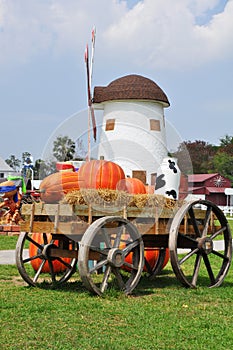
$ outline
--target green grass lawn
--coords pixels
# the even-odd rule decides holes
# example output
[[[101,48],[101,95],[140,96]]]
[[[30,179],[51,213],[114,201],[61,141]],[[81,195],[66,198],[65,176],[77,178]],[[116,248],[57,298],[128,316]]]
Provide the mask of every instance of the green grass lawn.
[[[221,287],[212,289],[205,288],[187,289],[181,286],[175,277],[169,262],[162,274],[151,281],[144,275],[131,296],[126,296],[122,293],[111,289],[103,298],[92,295],[84,289],[77,272],[69,282],[62,286],[54,288],[45,285],[40,288],[29,287],[21,280],[16,267],[12,265],[0,266],[1,333],[0,339],[1,349],[48,349],[71,350],[91,350],[95,349],[108,350],[126,350],[175,349],[179,350],[194,349],[231,349],[233,345],[233,333],[231,328],[233,323],[233,274],[231,269]]]
[[[0,341],[1,349],[14,350],[22,349],[93,350],[152,350],[173,349],[178,350],[195,349],[207,349],[230,350],[233,346],[233,332],[231,328],[233,323],[233,272],[231,267],[222,285],[218,288],[200,287],[196,289],[187,289],[180,285],[176,278],[169,262],[161,274],[152,281],[143,275],[139,284],[131,296],[126,296],[121,292],[113,290],[108,291],[104,297],[93,296],[84,288],[77,271],[69,282],[62,286],[54,287],[43,285],[39,288],[29,287],[23,282],[15,265],[0,265],[0,290],[1,324]],[[18,237],[0,236],[0,249],[14,249]],[[229,220],[230,225],[233,233],[233,220]]]

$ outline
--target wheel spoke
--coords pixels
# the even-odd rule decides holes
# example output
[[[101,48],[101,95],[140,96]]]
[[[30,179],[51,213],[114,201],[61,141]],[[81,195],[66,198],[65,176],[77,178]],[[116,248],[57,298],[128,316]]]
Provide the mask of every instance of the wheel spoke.
[[[61,258],[60,257],[56,257],[56,261],[57,260],[65,266],[70,269],[72,269],[72,265],[67,262]]]
[[[35,255],[35,256],[23,259],[23,263],[26,263],[34,260],[38,258],[42,258],[42,254],[37,254],[39,255]]]
[[[42,251],[43,250],[43,246],[31,238],[32,237],[27,236],[26,239],[32,243],[32,244],[36,246]]]
[[[39,275],[40,275],[43,268],[46,262],[46,260],[42,260],[42,261],[33,279],[33,282],[36,283],[39,277]]]
[[[98,262],[94,265],[94,267],[89,269],[90,274],[92,274],[97,271],[101,268],[105,266],[108,262],[108,261],[109,260],[106,259],[102,260]]]
[[[190,216],[191,221],[195,232],[198,237],[201,237],[201,235],[197,222],[197,220],[196,220],[194,212],[193,207],[190,207],[188,211],[188,212]]]
[[[116,236],[113,247],[115,248],[119,247],[121,239],[121,237],[123,230],[125,226],[126,225],[124,225],[121,223],[118,228],[120,230],[117,230]]]
[[[131,243],[127,244],[127,245],[123,250],[123,251],[126,257],[135,247],[137,247],[139,243],[139,242],[140,241],[136,240]]]
[[[125,288],[125,284],[124,282],[121,274],[119,268],[113,268],[112,270],[117,279],[118,283],[119,286],[121,290],[124,290]]]
[[[187,235],[181,234],[183,233],[178,232],[178,237],[177,242],[178,248],[181,248],[185,246],[185,248],[195,249],[197,247],[197,243],[198,244],[196,239]],[[182,242],[183,244],[180,243]]]
[[[217,256],[227,261],[230,259],[226,256],[228,255],[225,255],[217,251],[213,250],[212,253]]]
[[[107,284],[111,271],[111,267],[109,264],[106,268],[105,272],[104,273],[103,279],[101,284],[101,288],[100,288],[102,293],[107,289],[108,283]]]
[[[131,269],[136,271],[136,270],[139,268],[132,263],[129,263],[125,261],[123,265]]]
[[[225,226],[223,227],[217,231],[212,235],[211,234],[210,239],[212,239],[212,240],[218,236],[220,234],[226,230],[228,228]]]
[[[43,238],[45,246],[47,243],[48,245],[48,238],[46,233],[43,233]]]
[[[196,249],[192,250],[188,253],[181,259],[179,261],[179,265],[181,265],[191,257],[199,251],[199,250],[198,248],[194,248]]]
[[[49,259],[48,258],[48,262],[51,276],[53,283],[57,281],[56,280],[54,270],[53,264],[51,260]]]
[[[215,283],[215,278],[210,264],[208,256],[205,254],[203,254],[203,258],[207,271],[208,272],[211,283],[211,285],[214,285]]]
[[[105,240],[105,244],[107,248],[112,248],[112,245],[109,237],[107,228],[105,227],[103,227],[103,231]]]
[[[106,249],[102,249],[96,246],[90,246],[90,250],[93,252],[96,252],[102,255],[107,256],[108,254],[108,250]]]
[[[196,286],[197,280],[200,268],[201,260],[202,256],[199,254],[197,254],[194,267],[194,271],[192,279],[192,284],[195,288]]]
[[[209,206],[208,205],[206,212],[204,223],[204,229],[203,227],[202,237],[203,237],[207,236],[209,223],[212,211],[212,208]]]

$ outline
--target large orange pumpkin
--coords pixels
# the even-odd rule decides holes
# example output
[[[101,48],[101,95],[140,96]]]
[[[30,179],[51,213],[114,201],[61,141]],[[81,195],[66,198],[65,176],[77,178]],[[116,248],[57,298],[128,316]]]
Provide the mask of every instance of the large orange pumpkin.
[[[92,160],[83,164],[78,171],[79,180],[79,184],[80,188],[88,188],[101,189],[99,188],[108,189],[116,189],[116,186],[119,181],[125,178],[124,170],[117,164],[113,162],[104,160]]]
[[[149,265],[152,270],[155,266],[156,262],[159,257],[159,249],[154,248],[145,248],[144,251],[144,257]],[[165,258],[163,263],[162,268],[164,268],[168,262],[169,258],[169,249],[166,249],[166,251]],[[132,264],[132,253],[130,253],[125,259],[126,262],[130,264]],[[148,272],[148,269],[146,263],[145,264],[143,270],[144,272]],[[129,268],[125,267],[124,268],[125,270],[129,270]]]
[[[43,179],[40,185],[40,189],[41,197],[42,201],[43,201],[47,203],[55,203],[62,199],[64,195],[65,194],[71,191],[75,190],[79,190],[78,172],[58,172],[56,173],[52,174]]]
[[[66,270],[66,266],[59,261],[55,259],[52,263],[53,265],[54,273],[58,273]],[[38,247],[34,244],[30,242],[29,247],[29,256],[32,257],[38,254]],[[42,245],[44,244],[43,235],[40,233],[33,233],[32,235],[32,239]],[[31,264],[34,270],[37,271],[41,265],[42,261],[40,258],[36,258],[38,259],[31,260]],[[41,271],[42,273],[46,273],[50,272],[48,261],[46,261]],[[48,242],[48,243],[52,240],[52,235],[50,234],[46,234]],[[65,262],[70,263],[72,259],[68,258],[62,258]],[[56,239],[53,243],[58,246],[58,242]]]
[[[120,180],[117,185],[117,190],[119,190],[124,191],[131,194],[145,194],[146,192],[146,188],[142,181],[136,178],[127,178]]]

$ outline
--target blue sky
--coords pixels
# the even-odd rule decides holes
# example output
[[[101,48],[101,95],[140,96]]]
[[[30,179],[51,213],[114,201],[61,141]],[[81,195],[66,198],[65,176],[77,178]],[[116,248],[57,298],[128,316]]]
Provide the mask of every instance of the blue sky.
[[[143,0],[139,1],[103,0],[0,0],[0,107],[1,123],[0,156],[5,159],[12,154],[21,159],[21,154],[26,151],[31,153],[35,159],[40,158],[53,134],[62,134],[73,115],[78,114],[75,123],[71,123],[70,130],[86,128],[85,111],[87,104],[84,52],[87,41],[90,45],[92,27],[96,25],[96,46],[93,77],[93,86],[106,85],[114,79],[127,74],[139,74],[154,80],[166,93],[171,104],[165,111],[165,117],[182,140],[203,140],[213,144],[218,144],[220,138],[233,133],[232,115],[233,111],[233,0]]]

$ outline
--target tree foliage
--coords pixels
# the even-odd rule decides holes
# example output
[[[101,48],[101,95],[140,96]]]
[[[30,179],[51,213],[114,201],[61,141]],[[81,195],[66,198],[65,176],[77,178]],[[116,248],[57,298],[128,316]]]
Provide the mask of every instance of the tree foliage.
[[[225,137],[220,139],[220,145],[216,146],[200,140],[192,141],[185,141],[180,144],[177,151],[171,154],[178,159],[178,163],[180,168],[182,172],[187,174],[191,173],[191,172],[195,174],[200,173],[210,173],[217,172],[233,181],[233,136],[226,135]],[[192,167],[189,166],[191,161]]]
[[[54,141],[53,145],[53,154],[55,158],[59,161],[68,161],[73,159],[75,152],[75,142],[72,140],[67,136],[58,136],[56,140]]]
[[[212,161],[215,151],[215,147],[205,142],[206,141],[197,140],[195,141],[185,141],[180,144],[178,148],[177,152],[172,154],[178,159],[178,163],[181,171],[187,174],[192,173],[208,173],[212,171]],[[190,168],[190,161],[192,166]]]
[[[4,161],[16,172],[18,172],[20,169],[21,161],[14,156],[16,155],[12,155],[7,159]]]

